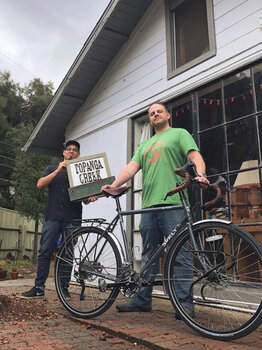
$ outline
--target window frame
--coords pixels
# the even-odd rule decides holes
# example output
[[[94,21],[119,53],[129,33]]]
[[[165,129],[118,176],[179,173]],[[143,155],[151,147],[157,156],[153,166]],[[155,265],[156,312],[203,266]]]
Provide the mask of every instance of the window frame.
[[[206,0],[207,17],[208,29],[208,35],[210,50],[202,55],[198,57],[178,68],[174,67],[175,58],[174,37],[174,29],[172,15],[172,11],[184,1],[184,0],[165,0],[165,4],[166,32],[166,37],[167,59],[167,79],[170,79],[182,73],[199,64],[216,55],[216,51],[215,30],[214,21],[213,0]],[[176,1],[176,4],[173,3]]]

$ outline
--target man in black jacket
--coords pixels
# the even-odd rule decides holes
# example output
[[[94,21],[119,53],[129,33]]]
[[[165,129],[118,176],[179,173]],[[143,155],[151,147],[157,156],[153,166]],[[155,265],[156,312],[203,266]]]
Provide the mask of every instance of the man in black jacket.
[[[58,240],[62,234],[62,239],[67,236],[80,225],[80,221],[82,217],[82,206],[81,202],[71,202],[69,196],[68,191],[69,185],[66,167],[66,161],[72,159],[78,158],[80,154],[80,145],[77,141],[71,140],[66,143],[63,153],[64,160],[57,165],[49,165],[45,170],[37,183],[37,188],[41,189],[49,186],[49,194],[45,214],[45,220],[43,226],[38,257],[37,274],[34,287],[21,295],[21,298],[27,299],[40,298],[44,298],[45,283],[47,279],[49,272],[51,258],[57,246]],[[63,282],[64,286],[64,294],[66,298],[70,298],[68,291],[68,284],[70,280],[70,271],[69,276],[65,277]]]

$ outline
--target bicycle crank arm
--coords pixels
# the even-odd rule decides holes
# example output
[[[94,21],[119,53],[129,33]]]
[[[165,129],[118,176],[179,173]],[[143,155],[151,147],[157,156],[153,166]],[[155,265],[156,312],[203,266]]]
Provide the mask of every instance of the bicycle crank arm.
[[[103,278],[99,278],[98,283],[99,290],[102,292],[104,292],[108,289],[118,287],[120,288],[124,286],[131,286],[131,284],[134,285],[134,283],[126,282],[128,281],[121,281],[113,283],[107,283]]]
[[[98,282],[99,291],[104,292],[108,289],[116,287],[122,288],[120,287],[129,287],[136,286],[136,284],[132,282],[126,281],[121,281],[114,283],[108,283],[103,279],[100,278]],[[163,281],[162,280],[158,280],[150,283],[145,282],[142,282],[141,287],[146,287],[160,285],[162,286],[163,285]]]
[[[163,285],[163,281],[161,280],[155,280],[157,281],[153,281],[149,283],[145,281],[144,280],[141,285],[142,287],[153,286],[158,286],[156,285],[161,286]]]

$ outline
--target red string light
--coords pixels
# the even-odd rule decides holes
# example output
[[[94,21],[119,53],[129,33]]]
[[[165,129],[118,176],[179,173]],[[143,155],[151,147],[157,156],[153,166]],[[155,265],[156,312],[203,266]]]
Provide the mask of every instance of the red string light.
[[[190,105],[189,107],[188,105],[174,112],[175,116],[178,117],[180,113],[185,113],[187,109],[189,112],[190,108]]]
[[[227,105],[230,103],[236,102],[237,100],[241,99],[246,102],[248,96],[252,96],[253,94],[253,90],[251,90],[239,95],[230,97],[224,100],[225,101],[225,105]],[[215,104],[219,107],[220,107],[222,100],[219,99],[215,100],[204,98],[199,98],[198,101],[199,104],[202,103],[205,105],[211,105]],[[185,110],[190,110],[190,108],[187,104],[187,106],[182,108],[175,112],[175,116],[177,116],[178,117],[180,113],[185,113]],[[262,90],[262,84],[260,84],[259,87],[260,90]]]

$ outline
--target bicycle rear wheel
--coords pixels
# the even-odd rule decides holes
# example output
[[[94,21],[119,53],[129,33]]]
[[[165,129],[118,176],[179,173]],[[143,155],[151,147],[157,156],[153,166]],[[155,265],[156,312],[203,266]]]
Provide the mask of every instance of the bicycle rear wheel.
[[[249,233],[230,223],[214,220],[197,224],[193,228],[193,234],[199,249],[199,253],[193,249],[188,229],[177,236],[168,253],[165,265],[164,274],[165,286],[174,307],[188,325],[203,336],[218,340],[231,340],[243,337],[255,330],[262,323],[262,266],[261,246]]]
[[[122,262],[118,248],[111,236],[100,228],[91,226],[89,227],[83,227],[75,231],[61,246],[57,254],[55,266],[55,283],[58,296],[64,307],[72,314],[76,317],[83,318],[93,318],[105,312],[113,303],[118,295],[119,288],[114,284],[120,270]],[[110,283],[110,288],[105,287],[107,283]]]

